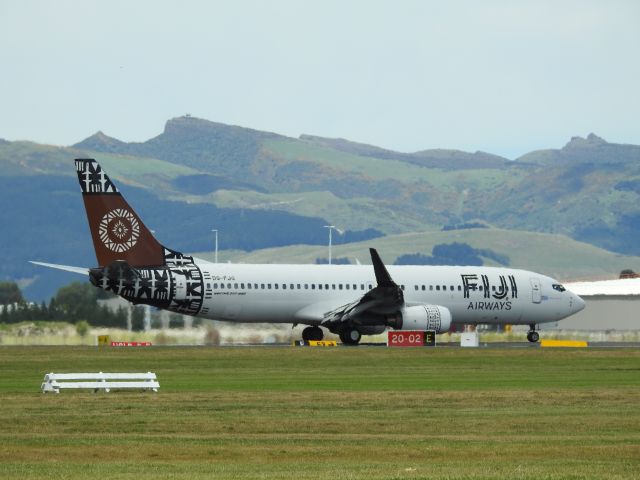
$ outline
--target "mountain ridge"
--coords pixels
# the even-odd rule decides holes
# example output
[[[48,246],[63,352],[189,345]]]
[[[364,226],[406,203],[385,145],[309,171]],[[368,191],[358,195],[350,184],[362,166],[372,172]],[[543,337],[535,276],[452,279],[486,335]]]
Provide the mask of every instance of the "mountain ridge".
[[[480,221],[496,228],[559,234],[621,254],[640,255],[640,146],[610,143],[594,134],[570,139],[562,148],[533,151],[513,161],[490,153],[435,149],[404,153],[352,141],[307,135],[297,138],[189,117],[168,119],[163,132],[143,142],[123,142],[100,131],[69,147],[48,146],[26,141],[0,143],[0,179],[6,187],[2,201],[11,208],[4,209],[2,221],[13,228],[0,230],[0,247],[9,252],[16,235],[31,238],[50,237],[58,263],[73,263],[79,250],[78,243],[63,242],[65,237],[86,238],[86,222],[74,178],[73,157],[96,158],[124,189],[138,188],[136,208],[144,218],[149,210],[156,229],[169,240],[181,238],[167,233],[172,228],[171,213],[179,218],[179,234],[193,239],[188,249],[197,250],[211,247],[206,229],[200,232],[199,217],[212,228],[220,217],[228,232],[225,248],[236,248],[244,243],[256,249],[268,244],[246,243],[239,235],[258,238],[271,235],[242,222],[241,232],[232,225],[235,217],[275,213],[273,227],[286,232],[289,221],[298,226],[295,243],[323,244],[326,232],[321,225],[332,224],[345,229],[364,232],[371,228],[388,235],[428,230],[440,231],[442,227]],[[29,224],[34,210],[52,207],[80,217],[70,228],[61,221],[48,223],[48,234]],[[28,250],[7,260],[4,271],[22,271]],[[94,261],[85,250],[83,263]],[[167,212],[158,212],[157,205],[166,205]],[[286,245],[287,235],[283,235],[278,245]],[[40,274],[35,269],[24,276]],[[42,223],[51,216],[45,212]]]

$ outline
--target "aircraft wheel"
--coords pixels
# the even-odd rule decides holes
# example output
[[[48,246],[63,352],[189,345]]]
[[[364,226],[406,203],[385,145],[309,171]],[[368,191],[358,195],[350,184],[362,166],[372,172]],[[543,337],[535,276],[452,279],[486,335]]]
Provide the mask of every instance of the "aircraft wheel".
[[[316,326],[310,326],[303,329],[302,334],[302,339],[305,341],[321,341],[324,336],[322,329]]]
[[[527,335],[528,342],[535,343],[539,341],[539,336],[538,332],[534,331],[529,331]]]
[[[339,335],[341,340],[343,344],[348,345],[357,345],[360,341],[361,335],[358,329],[352,328],[347,328],[342,330]]]
[[[302,332],[302,340],[304,341],[308,341],[312,340],[313,332],[313,327],[309,326],[309,327],[304,328]]]

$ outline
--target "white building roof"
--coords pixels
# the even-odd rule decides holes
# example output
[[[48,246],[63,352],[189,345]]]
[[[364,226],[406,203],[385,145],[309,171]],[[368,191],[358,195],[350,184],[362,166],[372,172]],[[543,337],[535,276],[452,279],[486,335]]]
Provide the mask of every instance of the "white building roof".
[[[575,282],[562,284],[569,290],[580,296],[593,296],[598,295],[625,296],[640,295],[640,278],[633,278],[629,279],[621,279],[587,282]]]

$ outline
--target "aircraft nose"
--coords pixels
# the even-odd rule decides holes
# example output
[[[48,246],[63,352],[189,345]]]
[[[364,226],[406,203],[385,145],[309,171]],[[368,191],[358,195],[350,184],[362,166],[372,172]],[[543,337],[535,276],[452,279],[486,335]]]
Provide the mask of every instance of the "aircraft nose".
[[[585,307],[585,301],[579,296],[575,294],[572,294],[572,307],[573,313],[576,313],[583,310]]]

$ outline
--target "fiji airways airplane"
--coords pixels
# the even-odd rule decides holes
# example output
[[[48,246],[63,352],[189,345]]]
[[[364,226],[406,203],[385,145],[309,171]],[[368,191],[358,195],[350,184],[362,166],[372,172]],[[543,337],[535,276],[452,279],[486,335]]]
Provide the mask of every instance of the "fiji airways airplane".
[[[239,322],[287,323],[308,325],[302,332],[304,340],[322,340],[324,328],[338,335],[344,344],[358,345],[362,335],[380,334],[388,328],[400,330],[433,330],[439,333],[448,332],[453,325],[474,324],[523,324],[531,327],[527,337],[531,343],[539,340],[536,324],[558,321],[584,309],[584,301],[552,278],[528,271],[505,268],[444,266],[391,266],[387,269],[375,249],[370,249],[372,265],[262,265],[210,263],[164,247],[157,241],[97,162],[92,159],[77,159],[75,163],[99,267],[91,269],[34,262],[46,266],[88,275],[93,285],[116,294],[135,304],[146,304],[178,313],[211,319]]]

